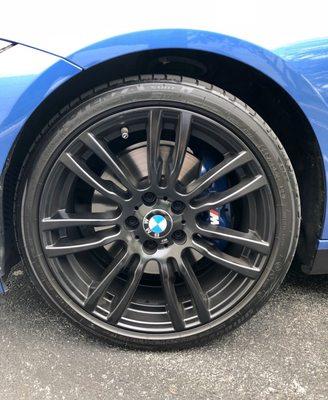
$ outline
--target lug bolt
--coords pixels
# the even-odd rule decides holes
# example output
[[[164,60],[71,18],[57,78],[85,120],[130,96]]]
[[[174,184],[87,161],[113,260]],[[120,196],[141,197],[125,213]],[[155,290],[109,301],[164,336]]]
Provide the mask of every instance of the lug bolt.
[[[185,208],[185,204],[181,201],[177,200],[172,203],[172,208],[171,206],[172,212],[174,212],[176,214],[181,214]]]
[[[184,241],[186,237],[186,236],[185,232],[181,230],[176,230],[178,231],[175,231],[172,235],[173,240],[179,243],[185,242]]]
[[[130,216],[125,220],[127,221],[125,221],[128,228],[135,229],[138,227],[139,223],[138,219],[134,216]]]
[[[144,204],[149,205],[147,206],[153,205],[156,201],[156,196],[155,194],[151,192],[146,192],[148,193],[145,193],[142,197]]]
[[[151,240],[147,240],[144,242],[144,246],[145,250],[147,250],[151,252],[154,252],[157,248],[157,243],[155,241]]]

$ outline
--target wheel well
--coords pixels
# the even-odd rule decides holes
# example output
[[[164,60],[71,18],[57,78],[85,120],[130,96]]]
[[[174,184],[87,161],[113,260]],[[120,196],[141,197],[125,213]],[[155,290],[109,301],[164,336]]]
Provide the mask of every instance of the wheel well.
[[[302,219],[300,240],[296,256],[298,263],[308,266],[312,263],[316,251],[317,241],[321,234],[324,212],[325,189],[324,184],[324,173],[321,152],[314,132],[303,112],[292,98],[275,82],[257,70],[245,64],[229,58],[205,52],[179,49],[164,49],[135,53],[117,58],[100,64],[82,72],[61,86],[46,99],[33,113],[23,128],[11,153],[6,169],[4,183],[4,205],[5,227],[6,261],[7,266],[12,265],[19,260],[17,248],[14,247],[13,216],[14,193],[18,175],[31,144],[39,133],[55,115],[60,116],[59,111],[83,93],[86,99],[94,93],[93,88],[97,87],[97,91],[105,90],[108,81],[139,74],[171,74],[187,76],[213,84],[232,93],[249,105],[269,124],[284,146],[292,162],[297,178],[300,190],[302,210]]]

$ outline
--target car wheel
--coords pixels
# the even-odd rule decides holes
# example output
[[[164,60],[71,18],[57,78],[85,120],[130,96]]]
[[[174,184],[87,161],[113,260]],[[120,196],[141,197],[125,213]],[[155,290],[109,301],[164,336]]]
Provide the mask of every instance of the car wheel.
[[[117,343],[142,348],[168,348],[196,345],[227,332],[241,324],[257,311],[283,279],[290,265],[297,243],[300,218],[300,208],[297,183],[290,161],[280,142],[265,122],[249,107],[229,93],[205,83],[182,77],[155,75],[124,79],[93,90],[58,114],[39,136],[32,147],[21,174],[16,197],[16,223],[19,248],[32,281],[47,300],[88,331]]]

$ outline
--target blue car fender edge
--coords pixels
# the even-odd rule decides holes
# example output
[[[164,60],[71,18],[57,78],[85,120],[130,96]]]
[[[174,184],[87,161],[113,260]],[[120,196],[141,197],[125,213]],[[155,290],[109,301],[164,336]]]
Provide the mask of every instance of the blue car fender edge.
[[[4,178],[8,160],[10,160],[10,155],[15,145],[15,140],[27,120],[33,112],[51,92],[57,88],[64,82],[80,72],[82,69],[71,62],[54,55],[32,48],[18,44],[2,41],[0,41],[0,139],[1,143],[0,166],[1,175],[0,184],[0,277],[3,277],[5,272],[4,268],[11,253],[5,251],[4,219],[6,218],[6,211],[3,207],[3,190]],[[6,287],[2,280],[0,283],[0,293],[5,291]]]

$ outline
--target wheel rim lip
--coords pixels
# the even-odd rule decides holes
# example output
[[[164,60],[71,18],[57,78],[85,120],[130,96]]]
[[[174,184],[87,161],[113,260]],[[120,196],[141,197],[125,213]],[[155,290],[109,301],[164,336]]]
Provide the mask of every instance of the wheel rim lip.
[[[137,332],[130,329],[123,329],[116,326],[116,327],[100,320],[97,318],[95,319],[99,322],[100,322],[106,326],[106,328],[113,331],[117,329],[119,330],[122,335],[122,332],[129,333],[124,336],[130,337],[133,336],[132,332],[136,333]],[[201,324],[199,327],[195,328],[188,328],[183,331],[183,333],[186,333],[192,331],[199,330],[197,329],[205,326],[209,326],[203,330],[211,329],[209,328],[213,325],[214,326],[218,324],[220,324],[220,322],[214,323],[216,321],[221,320],[221,318],[217,317],[210,322],[206,324]],[[165,335],[163,336],[166,337],[168,336],[166,334],[156,333],[154,337],[158,339],[161,335]],[[149,333],[141,333],[141,337],[147,336],[147,338],[149,338],[151,334]],[[261,275],[254,286],[257,284],[267,267],[266,266],[263,270]],[[170,332],[168,335],[173,338],[176,332]],[[96,318],[87,312],[86,311],[86,315],[91,316],[92,318]],[[182,332],[178,332],[177,337],[181,336]],[[96,122],[101,124],[104,122],[103,120]],[[133,111],[139,110],[137,109],[133,109]],[[248,147],[244,142],[243,144],[247,147]],[[128,113],[132,110],[127,110]],[[205,117],[201,114],[200,113],[201,117]],[[142,107],[143,110],[146,107]],[[135,336],[139,338],[139,335]],[[83,309],[80,310],[84,311]],[[153,108],[153,106],[150,107]],[[47,259],[47,257],[44,258]],[[70,298],[69,295],[68,298]],[[115,113],[114,116],[115,118]],[[254,156],[253,152],[252,153]]]

